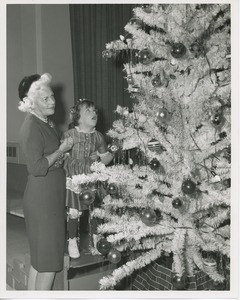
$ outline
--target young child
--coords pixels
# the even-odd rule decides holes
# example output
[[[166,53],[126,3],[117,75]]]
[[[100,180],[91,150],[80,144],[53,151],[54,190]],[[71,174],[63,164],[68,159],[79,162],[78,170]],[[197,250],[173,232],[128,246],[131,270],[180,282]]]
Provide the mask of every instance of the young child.
[[[95,129],[98,118],[97,111],[93,102],[85,99],[78,101],[74,107],[70,111],[71,122],[69,125],[69,130],[64,133],[64,138],[72,137],[73,141],[73,146],[64,162],[64,167],[66,172],[66,176],[71,178],[74,175],[91,173],[90,167],[92,163],[100,159],[105,165],[109,164],[113,158],[112,154],[108,150],[103,135]],[[84,205],[79,199],[79,195],[67,189],[66,205],[69,209],[68,215],[69,219],[68,226],[69,237],[68,242],[68,248],[69,256],[73,258],[78,258],[80,255],[77,243],[77,233],[79,224],[79,220],[83,210],[89,209],[89,206]],[[96,248],[96,236],[93,235],[93,243]]]

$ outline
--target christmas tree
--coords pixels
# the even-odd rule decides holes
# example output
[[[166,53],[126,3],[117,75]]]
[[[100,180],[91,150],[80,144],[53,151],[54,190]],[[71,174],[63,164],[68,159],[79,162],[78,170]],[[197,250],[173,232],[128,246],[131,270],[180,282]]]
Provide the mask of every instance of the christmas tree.
[[[127,107],[118,106],[115,111],[119,116],[108,133],[113,140],[109,148],[114,154],[114,163],[110,168],[96,162],[92,167],[93,174],[76,176],[71,180],[74,187],[83,182],[103,181],[107,193],[101,208],[96,208],[91,215],[103,219],[104,223],[98,228],[100,238],[97,248],[100,253],[107,255],[109,260],[118,265],[112,274],[100,279],[100,289],[111,289],[123,279],[161,257],[172,257],[173,284],[175,289],[185,289],[187,284],[186,277],[192,276],[200,269],[215,282],[224,284],[229,275],[230,239],[230,163],[231,158],[230,97],[231,93],[230,78],[230,4],[149,4],[139,6],[133,9],[133,16],[125,27],[125,32],[118,40],[108,43],[103,53],[104,59],[122,58],[131,102]]]

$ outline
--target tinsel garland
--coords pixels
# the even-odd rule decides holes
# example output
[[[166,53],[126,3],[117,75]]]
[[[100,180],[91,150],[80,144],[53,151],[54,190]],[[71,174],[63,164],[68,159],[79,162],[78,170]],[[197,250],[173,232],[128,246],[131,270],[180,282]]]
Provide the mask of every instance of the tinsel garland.
[[[119,282],[124,278],[127,276],[129,276],[135,271],[142,268],[147,265],[161,256],[161,252],[163,247],[164,242],[163,244],[158,244],[155,249],[149,251],[145,253],[141,256],[135,259],[128,262],[122,266],[114,270],[112,274],[104,277],[99,281],[101,290],[111,289],[112,288]]]

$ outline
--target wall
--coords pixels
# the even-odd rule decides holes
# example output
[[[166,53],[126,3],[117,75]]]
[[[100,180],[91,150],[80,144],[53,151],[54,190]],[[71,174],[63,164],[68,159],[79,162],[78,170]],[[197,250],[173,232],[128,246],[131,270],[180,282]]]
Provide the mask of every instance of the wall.
[[[68,118],[68,109],[74,104],[72,54],[70,28],[69,9],[68,4],[48,4],[44,5],[20,4],[8,4],[7,7],[7,142],[18,142],[18,135],[19,129],[26,115],[17,109],[18,100],[18,84],[24,76],[36,73],[40,73],[49,72],[53,77],[53,88],[55,93],[57,104],[54,121],[59,125],[60,129],[65,130],[69,121]]]

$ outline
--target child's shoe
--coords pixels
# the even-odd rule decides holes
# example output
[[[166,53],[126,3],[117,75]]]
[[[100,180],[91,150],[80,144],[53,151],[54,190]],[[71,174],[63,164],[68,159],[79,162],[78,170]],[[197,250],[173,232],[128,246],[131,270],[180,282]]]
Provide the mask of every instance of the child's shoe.
[[[68,252],[70,257],[73,258],[79,258],[80,256],[80,255],[77,243],[77,239],[75,238],[71,239],[70,237],[68,240]]]

